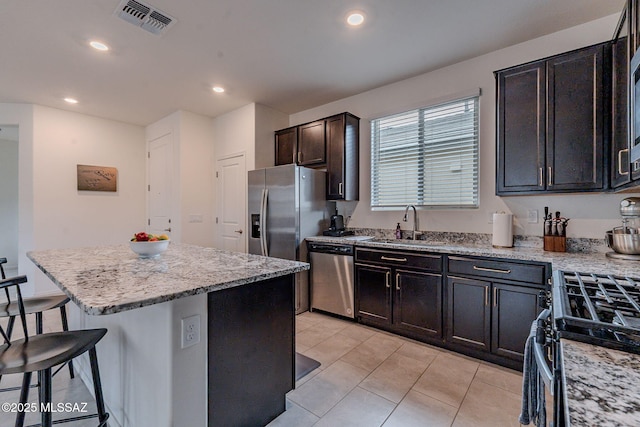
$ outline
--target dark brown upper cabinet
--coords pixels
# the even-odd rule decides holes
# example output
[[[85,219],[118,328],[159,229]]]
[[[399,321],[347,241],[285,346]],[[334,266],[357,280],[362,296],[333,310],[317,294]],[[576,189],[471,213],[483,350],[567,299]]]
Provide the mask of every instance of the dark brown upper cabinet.
[[[609,113],[607,106],[610,99],[610,65],[610,43],[608,42],[496,72],[497,96],[496,195],[505,195],[558,192],[604,191],[608,185],[608,154],[605,150]]]
[[[327,200],[359,200],[359,169],[358,165],[359,159],[359,118],[349,113],[343,113],[326,119],[327,172]]]
[[[275,132],[275,151],[276,165],[295,163],[301,166],[326,169],[327,173],[327,189],[326,196],[327,200],[359,200],[359,118],[346,112],[309,123],[281,130]]]
[[[298,129],[299,136],[298,141],[297,164],[303,166],[311,166],[325,164],[326,160],[325,122],[325,120],[321,120],[299,126]]]
[[[616,40],[612,45],[612,93],[611,152],[611,187],[616,188],[629,183],[631,180],[631,167],[629,153],[628,114],[628,77],[629,63],[627,37]]]
[[[298,127],[292,127],[275,132],[275,166],[294,163],[297,150],[297,137]]]

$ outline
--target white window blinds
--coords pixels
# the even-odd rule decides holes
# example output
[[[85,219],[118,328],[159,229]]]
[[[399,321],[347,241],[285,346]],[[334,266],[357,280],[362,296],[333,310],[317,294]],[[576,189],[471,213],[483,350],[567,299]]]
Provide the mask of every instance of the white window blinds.
[[[403,207],[409,204],[426,207],[478,207],[478,95],[454,101],[375,119],[371,123],[371,208]]]

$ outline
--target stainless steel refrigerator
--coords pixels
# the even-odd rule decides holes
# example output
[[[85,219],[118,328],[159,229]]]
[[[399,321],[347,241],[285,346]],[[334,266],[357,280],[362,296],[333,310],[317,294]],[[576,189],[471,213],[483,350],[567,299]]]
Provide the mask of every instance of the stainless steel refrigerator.
[[[319,235],[328,225],[328,206],[326,200],[326,172],[298,166],[292,164],[256,170],[248,172],[248,188],[249,234],[248,243],[249,253],[274,257],[308,262],[307,251],[304,241],[306,237]],[[309,280],[308,271],[296,274],[296,314],[309,309]]]

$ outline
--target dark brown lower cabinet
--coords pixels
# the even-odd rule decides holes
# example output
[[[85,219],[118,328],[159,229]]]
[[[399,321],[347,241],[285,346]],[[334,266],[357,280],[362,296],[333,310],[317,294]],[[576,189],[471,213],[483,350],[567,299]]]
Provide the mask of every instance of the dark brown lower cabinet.
[[[532,322],[538,314],[537,296],[540,291],[539,287],[498,283],[469,278],[462,278],[449,276],[447,284],[448,299],[446,337],[449,342],[501,356],[521,362],[524,358],[524,347]]]
[[[357,318],[362,323],[393,331],[419,339],[431,337],[442,338],[442,275],[405,269],[356,264],[355,271],[358,300],[357,309]]]
[[[541,289],[530,287],[497,283],[493,283],[492,297],[493,301],[491,350],[494,354],[508,357],[523,361],[524,355],[524,347],[533,321],[541,310],[538,306],[538,294]]]
[[[491,326],[491,308],[488,301],[488,297],[492,283],[479,280],[454,277],[448,277],[447,284],[448,305],[447,310],[447,341],[471,347],[488,352],[490,348]]]

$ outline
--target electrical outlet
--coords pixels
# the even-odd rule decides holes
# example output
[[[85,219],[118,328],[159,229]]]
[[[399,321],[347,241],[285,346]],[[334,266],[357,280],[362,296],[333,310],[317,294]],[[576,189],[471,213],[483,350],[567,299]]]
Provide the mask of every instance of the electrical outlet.
[[[200,315],[194,315],[189,317],[181,319],[182,339],[181,338],[182,343],[181,348],[186,348],[196,344],[200,342]]]
[[[534,209],[530,209],[532,210],[528,210],[528,215],[527,219],[528,223],[538,223],[538,210]]]

